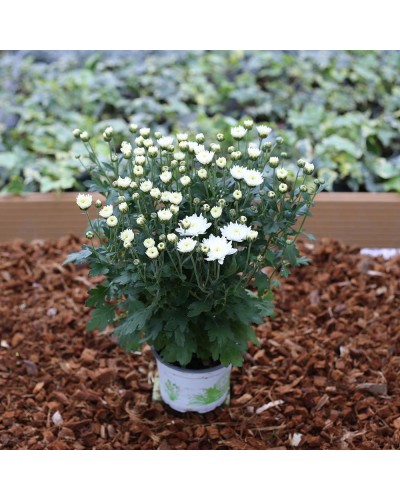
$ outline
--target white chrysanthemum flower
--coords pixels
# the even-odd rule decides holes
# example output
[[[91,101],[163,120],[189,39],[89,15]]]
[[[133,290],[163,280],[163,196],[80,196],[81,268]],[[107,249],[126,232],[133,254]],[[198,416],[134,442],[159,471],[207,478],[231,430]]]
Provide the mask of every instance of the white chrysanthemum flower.
[[[254,241],[256,240],[258,236],[258,232],[254,230],[250,230],[247,236],[247,240],[250,241]]]
[[[249,129],[251,129],[252,128],[254,123],[252,119],[246,119],[248,120],[244,120],[244,126]]]
[[[124,213],[128,211],[129,209],[128,204],[125,202],[123,202],[119,204],[118,207],[121,213]]]
[[[193,141],[189,141],[188,144],[189,150],[190,152],[194,152],[197,147],[199,147],[199,144],[197,142]],[[203,148],[204,150],[204,147]]]
[[[139,226],[143,226],[144,225],[146,221],[144,216],[142,215],[141,215],[137,217],[136,221]]]
[[[188,137],[188,134],[186,133],[179,133],[178,132],[177,137],[178,142],[187,141]]]
[[[206,169],[202,168],[197,171],[197,173],[198,177],[203,180],[207,179],[208,175],[208,173]]]
[[[164,222],[168,221],[172,218],[173,214],[170,209],[162,209],[157,212],[158,217],[160,221]]]
[[[113,127],[109,126],[104,130],[104,134],[111,137],[112,136],[114,132]]]
[[[248,169],[244,174],[244,180],[246,184],[250,187],[253,187],[261,185],[264,181],[263,174],[258,171],[254,169]]]
[[[232,248],[232,242],[227,240],[225,237],[217,237],[212,235],[207,239],[203,239],[202,244],[208,247],[209,251],[207,252],[207,256],[205,260],[210,261],[214,261],[216,260],[222,265],[226,256],[231,255],[237,252],[237,249]]]
[[[123,244],[124,248],[128,248],[132,247],[132,243],[129,241],[124,241]]]
[[[180,151],[174,153],[174,159],[177,161],[183,161],[185,158],[185,153],[184,153]]]
[[[148,153],[150,157],[155,158],[158,154],[159,149],[155,146],[150,146],[148,149]]]
[[[225,157],[221,157],[216,160],[216,162],[217,166],[221,168],[224,168],[226,165],[227,161]]]
[[[113,214],[113,205],[106,205],[100,210],[99,215],[102,217],[107,219],[109,217]]]
[[[162,137],[157,140],[158,143],[160,147],[164,149],[173,144],[174,141],[173,137],[167,136],[166,137]]]
[[[140,190],[146,193],[150,191],[152,189],[153,185],[153,183],[149,180],[145,180],[147,181],[143,181],[140,185]]]
[[[167,233],[167,240],[171,243],[176,243],[178,239],[178,236],[177,235],[173,233],[169,233],[168,235]]]
[[[138,177],[139,177],[143,176],[144,172],[144,171],[143,167],[139,165],[135,165],[133,169],[134,175]]]
[[[274,156],[269,158],[269,165],[273,168],[277,167],[278,166],[280,161],[279,158],[279,157]]]
[[[135,138],[135,144],[140,147],[144,146],[143,145],[144,138],[142,136],[138,136],[140,137]]]
[[[256,159],[260,156],[261,152],[257,147],[251,147],[249,146],[248,150],[248,154],[251,159]]]
[[[155,246],[155,240],[152,238],[148,238],[143,241],[143,245],[147,248],[150,248]]]
[[[126,229],[120,233],[119,238],[123,241],[127,241],[132,242],[134,239],[134,233],[132,229]]]
[[[230,172],[233,178],[237,180],[239,180],[243,179],[244,176],[247,171],[247,168],[239,165],[234,165],[230,170]]]
[[[233,138],[239,140],[243,138],[246,135],[247,131],[243,126],[239,126],[235,127],[232,127],[231,130],[231,134]]]
[[[187,186],[191,183],[191,179],[190,177],[186,175],[187,176],[182,176],[180,179],[180,181],[183,186]]]
[[[177,248],[179,252],[184,253],[189,253],[193,251],[196,246],[197,242],[191,238],[187,237],[189,238],[184,238],[180,240],[177,244]]]
[[[177,205],[171,204],[171,206],[169,208],[171,212],[175,215],[179,213],[179,206]]]
[[[133,154],[133,149],[131,144],[126,141],[123,141],[121,145],[121,152],[125,158],[131,158]]]
[[[144,156],[146,151],[145,150],[145,149],[141,147],[136,147],[138,148],[135,148],[133,152],[134,152],[135,156]]]
[[[271,133],[272,129],[269,127],[265,125],[261,125],[256,127],[260,138],[265,138]]]
[[[196,155],[201,153],[201,152],[205,151],[205,146],[203,144],[199,144],[194,148],[194,152]]]
[[[89,209],[92,204],[92,196],[89,194],[83,194],[79,193],[76,198],[76,202],[80,209],[85,210]]]
[[[169,183],[171,181],[172,177],[172,173],[169,171],[165,171],[164,173],[163,171],[161,175],[160,173],[160,180],[164,183]]]
[[[129,184],[133,181],[128,177],[122,178],[119,176],[116,182],[118,187],[124,189],[128,188],[131,185]]]
[[[150,132],[150,128],[141,128],[139,131],[140,135],[144,138],[148,136],[149,136]]]
[[[312,163],[306,162],[303,168],[304,173],[308,175],[312,174],[314,170],[315,167],[314,166]]]
[[[206,233],[208,228],[212,225],[203,215],[194,214],[184,219],[179,223],[180,227],[175,230],[182,236],[197,236]],[[185,224],[182,223],[185,221]],[[189,225],[186,224],[189,223]]]
[[[141,166],[145,164],[146,160],[145,156],[141,155],[139,155],[135,157],[135,164],[137,165],[141,165]]]
[[[147,249],[145,253],[149,258],[154,259],[158,257],[159,256],[159,252],[157,248],[153,246],[153,247]]]
[[[238,190],[235,190],[233,193],[233,197],[235,200],[239,200],[241,199],[243,195],[242,196],[242,191]]]
[[[169,202],[169,197],[171,193],[169,191],[165,191],[161,193],[161,201],[165,202]]]
[[[196,159],[203,165],[207,165],[211,164],[214,156],[214,152],[212,152],[204,150],[205,151],[200,151],[200,152],[196,154]]]
[[[280,183],[278,187],[279,191],[282,193],[286,193],[288,189],[288,186],[284,183]]]
[[[130,183],[130,188],[132,189],[136,189],[138,186],[137,182],[133,181]]]
[[[213,218],[217,219],[218,218],[222,215],[222,208],[218,206],[214,206],[211,210],[210,212]]]
[[[161,192],[159,188],[152,188],[150,191],[150,195],[152,198],[159,199],[161,195]]]
[[[234,223],[231,222],[225,226],[220,229],[221,234],[228,240],[237,242],[241,242],[247,239],[248,235],[251,230],[252,229],[244,224]]]
[[[285,168],[278,168],[276,171],[276,175],[279,180],[285,180],[287,178],[288,172]]]
[[[171,192],[169,196],[169,202],[173,204],[178,205],[182,202],[183,197],[181,193],[179,192]]]
[[[118,223],[118,218],[112,215],[111,216],[107,218],[106,222],[109,227],[115,227]]]
[[[148,149],[149,148],[152,146],[153,146],[153,140],[151,138],[143,140],[143,146]]]

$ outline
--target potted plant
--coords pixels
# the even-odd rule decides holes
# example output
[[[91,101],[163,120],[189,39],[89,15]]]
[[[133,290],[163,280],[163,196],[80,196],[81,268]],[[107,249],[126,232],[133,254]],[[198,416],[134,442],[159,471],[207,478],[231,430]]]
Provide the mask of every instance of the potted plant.
[[[312,164],[300,159],[294,167],[283,150],[283,138],[274,135],[267,125],[255,125],[249,118],[231,130],[236,146],[224,147],[224,134],[218,134],[214,143],[206,143],[203,133],[190,138],[188,133],[178,133],[175,138],[130,124],[131,139],[117,146],[111,126],[105,130],[103,137],[109,148],[109,160],[100,160],[92,146],[88,132],[75,130],[73,134],[82,141],[88,154],[79,158],[91,174],[91,180],[87,181],[88,191],[102,193],[106,201],[94,200],[91,194],[78,194],[76,203],[88,219],[87,243],[79,253],[71,254],[66,262],[89,263],[91,275],[104,275],[103,282],[90,290],[87,305],[94,308],[87,328],[103,330],[108,325],[113,325],[113,335],[127,352],[137,351],[145,342],[153,348],[159,372],[161,395],[164,401],[177,411],[207,412],[222,404],[228,393],[231,366],[241,366],[249,342],[258,343],[252,324],[260,324],[273,313],[272,288],[277,284],[276,275],[288,276],[289,267],[307,263],[307,258],[299,256],[296,243],[321,182],[311,178],[314,168]],[[91,221],[87,210],[94,204],[99,216]]]

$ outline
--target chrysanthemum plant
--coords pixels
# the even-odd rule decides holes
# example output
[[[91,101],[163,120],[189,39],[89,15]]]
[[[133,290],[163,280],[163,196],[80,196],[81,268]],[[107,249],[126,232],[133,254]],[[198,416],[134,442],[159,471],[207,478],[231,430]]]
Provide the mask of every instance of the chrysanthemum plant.
[[[94,308],[87,328],[102,330],[112,324],[113,334],[127,351],[137,351],[145,341],[156,350],[164,360],[185,367],[196,360],[206,366],[217,363],[240,366],[249,342],[258,343],[252,324],[260,324],[273,313],[272,288],[278,284],[276,277],[289,275],[289,267],[307,263],[307,258],[299,256],[296,243],[320,185],[319,180],[312,181],[313,165],[300,159],[294,169],[283,150],[283,139],[274,135],[267,125],[254,126],[251,119],[230,130],[236,146],[226,147],[223,134],[218,134],[213,143],[206,143],[203,133],[191,138],[186,132],[170,138],[130,124],[131,138],[117,147],[111,126],[104,131],[103,138],[109,145],[110,152],[108,161],[100,160],[91,145],[89,133],[75,130],[74,135],[81,139],[88,155],[79,159],[84,164],[87,159],[92,180],[87,182],[89,191],[103,194],[106,201],[93,200],[91,194],[78,194],[77,204],[88,217],[89,224],[86,236],[90,241],[81,252],[71,255],[66,262],[89,263],[91,276],[104,275],[103,282],[90,290],[87,305]],[[88,211],[93,202],[98,209],[98,217],[91,221]]]

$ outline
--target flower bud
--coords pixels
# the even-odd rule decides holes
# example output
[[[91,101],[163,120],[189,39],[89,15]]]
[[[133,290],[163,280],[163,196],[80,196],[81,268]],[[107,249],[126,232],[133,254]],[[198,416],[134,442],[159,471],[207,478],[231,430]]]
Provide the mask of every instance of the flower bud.
[[[203,211],[208,212],[210,209],[210,205],[208,204],[204,204],[202,208],[203,208]]]
[[[172,243],[176,243],[178,239],[178,236],[177,235],[173,233],[169,233],[168,235],[167,233],[167,238],[168,242]]]
[[[145,224],[146,220],[144,216],[143,215],[139,215],[137,219],[136,220],[136,221],[139,226],[143,226]],[[134,193],[137,194],[139,193]]]
[[[128,212],[129,208],[126,202],[125,202],[118,204],[118,207],[121,213],[125,213]]]
[[[133,201],[134,200],[137,200],[139,197],[140,196],[139,193],[135,192],[137,193],[133,193],[131,197]]]
[[[231,153],[231,157],[233,160],[237,160],[241,159],[242,155],[243,154],[239,151],[235,151]]]
[[[228,153],[230,153],[230,154],[235,151],[235,150],[234,146],[230,146],[228,149]]]
[[[179,149],[183,152],[188,150],[189,146],[187,141],[180,141],[178,145]]]
[[[129,131],[132,133],[136,133],[138,129],[138,128],[137,124],[134,123],[130,123],[129,126]]]
[[[284,143],[284,141],[283,137],[279,136],[276,139],[276,143],[280,145]]]
[[[165,246],[166,246],[164,242],[159,242],[157,246],[157,248],[160,252],[161,251],[165,250]]]
[[[269,142],[265,142],[262,146],[263,151],[265,151],[266,152],[271,150],[272,148],[272,143],[268,141]]]
[[[119,196],[118,198],[118,202],[120,203],[124,203],[122,202],[126,201],[126,198],[123,196]]]
[[[148,138],[150,134],[150,129],[148,128],[141,128],[139,131],[140,135],[144,138]]]
[[[258,255],[257,257],[257,261],[260,262],[261,262],[265,259],[264,258],[262,255]]]
[[[230,209],[229,212],[230,216],[233,217],[236,215],[236,210],[234,209]]]
[[[123,244],[124,248],[130,248],[132,245],[131,241],[124,241]]]
[[[313,172],[315,167],[314,166],[312,163],[306,162],[303,168],[304,173],[307,175],[311,175]]]
[[[83,143],[84,142],[88,142],[90,140],[90,136],[88,132],[86,131],[83,132],[79,135],[81,136],[79,136]]]
[[[276,193],[273,191],[269,191],[267,195],[270,199],[272,199],[276,197]]]
[[[174,168],[178,166],[178,161],[176,160],[172,160],[171,163],[171,167]]]
[[[144,138],[141,136],[140,136],[135,139],[135,144],[140,147],[142,147],[144,142]]]
[[[148,150],[148,153],[149,157],[153,158],[157,157],[158,153],[158,148],[154,146],[150,146]]]
[[[111,155],[111,161],[115,163],[116,162],[118,161],[118,155],[114,153]]]
[[[97,199],[95,203],[95,207],[97,208],[101,208],[102,206],[102,201],[99,199]]]
[[[221,157],[216,160],[216,164],[218,167],[224,169],[227,163],[227,162],[225,157]]]
[[[161,132],[157,131],[154,133],[154,137],[157,139],[159,139],[164,136],[163,135]]]
[[[200,133],[195,136],[195,140],[200,144],[203,144],[205,141],[205,137],[203,133]]]
[[[266,194],[264,190],[260,190],[259,194],[261,195],[259,196],[265,196],[265,194]]]
[[[226,205],[227,204],[225,199],[219,199],[218,201],[218,205],[221,207],[225,207]]]
[[[254,230],[250,230],[248,235],[247,238],[248,241],[254,241],[256,240],[258,236],[258,232]]]
[[[244,127],[249,130],[252,129],[254,123],[252,119],[246,119],[248,120],[244,120]]]
[[[276,168],[279,164],[279,160],[280,161],[278,157],[270,157],[269,160],[269,164],[272,168]]]
[[[215,152],[219,152],[221,150],[221,146],[219,144],[213,143],[209,145],[211,146],[210,147],[211,151]]]
[[[168,146],[167,150],[170,152],[174,152],[175,148],[176,147],[172,144]]]
[[[297,162],[297,166],[300,168],[303,168],[304,167],[306,163],[304,159],[299,159]]]
[[[280,183],[278,188],[281,193],[285,193],[287,192],[288,188],[287,184],[283,183]]]
[[[186,218],[181,221],[181,225],[183,229],[187,229],[189,228],[191,224],[189,220]]]
[[[321,183],[319,179],[314,179],[314,183],[316,186],[320,186]]]
[[[138,259],[134,259],[133,262],[134,265],[137,266],[140,264],[140,260]]]
[[[288,153],[286,152],[281,152],[281,157],[284,158],[288,158]]]
[[[247,218],[246,216],[242,216],[239,218],[239,222],[242,224],[245,224],[247,222]]]
[[[206,171],[203,167],[202,169],[198,170],[197,174],[199,178],[203,180],[207,179],[208,175],[207,169]]]
[[[218,141],[220,142],[224,141],[225,137],[224,138],[224,134],[220,133],[218,133],[217,136],[216,135]]]
[[[250,208],[253,213],[258,213],[258,209],[256,205],[251,205],[251,206]]]
[[[193,200],[193,204],[196,205],[200,204],[201,201],[200,198],[195,197]]]
[[[233,198],[236,200],[240,200],[242,197],[242,192],[239,190],[235,190],[233,193]]]
[[[179,173],[185,173],[186,171],[186,167],[182,165],[180,165],[178,171],[179,169]]]
[[[202,253],[208,253],[210,250],[209,246],[205,244],[201,244],[200,249]]]
[[[172,204],[169,209],[171,213],[172,212],[175,216],[179,211],[179,206],[174,204]]]
[[[79,128],[77,128],[73,130],[72,134],[73,134],[75,138],[79,138],[82,132]]]
[[[86,238],[90,240],[94,238],[94,233],[91,231],[87,231],[86,234]]]
[[[301,185],[300,186],[300,191],[305,192],[309,191],[308,190],[307,186],[303,184]]]

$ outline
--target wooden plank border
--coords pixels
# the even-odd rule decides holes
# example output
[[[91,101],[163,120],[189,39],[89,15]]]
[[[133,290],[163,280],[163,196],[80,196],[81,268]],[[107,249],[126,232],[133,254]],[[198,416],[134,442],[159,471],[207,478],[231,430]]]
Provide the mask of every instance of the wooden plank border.
[[[313,215],[306,224],[305,230],[314,234],[317,238],[328,237],[340,240],[345,243],[362,247],[377,248],[400,248],[400,194],[392,193],[324,193],[319,194],[316,200],[316,205],[313,209]],[[7,196],[0,197],[0,211],[2,218],[0,225],[0,241],[10,241],[14,239],[22,239],[28,241],[35,239],[54,239],[69,234],[82,235],[86,225],[86,217],[75,204],[76,193],[45,194],[33,193],[21,197]]]

